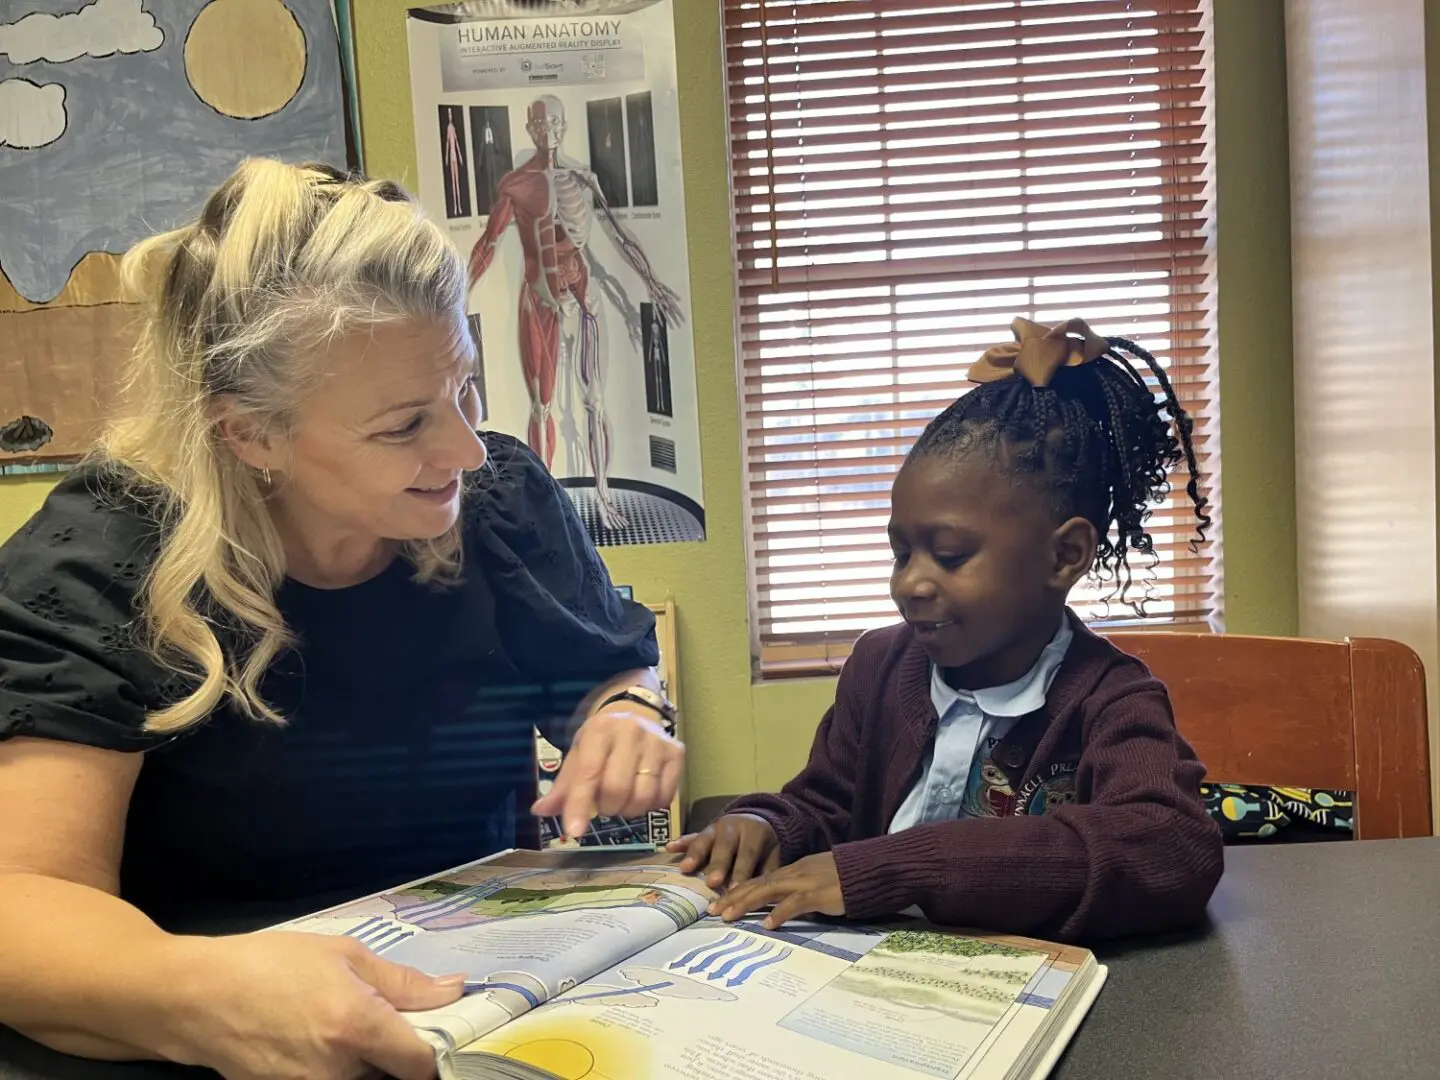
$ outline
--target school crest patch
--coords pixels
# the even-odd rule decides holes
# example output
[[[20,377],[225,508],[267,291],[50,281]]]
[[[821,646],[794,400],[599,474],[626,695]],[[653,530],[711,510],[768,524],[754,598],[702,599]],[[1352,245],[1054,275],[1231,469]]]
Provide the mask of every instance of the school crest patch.
[[[1072,762],[1059,762],[1051,765],[1043,772],[1029,779],[1015,796],[1013,812],[1018,815],[1043,815],[1065,805],[1073,804],[1077,798],[1075,779],[1077,764]]]
[[[1000,740],[988,738],[977,754],[970,770],[962,812],[964,816],[980,818],[1006,816],[1011,813],[1014,799],[1013,780],[1003,762],[1013,756],[1012,747]]]

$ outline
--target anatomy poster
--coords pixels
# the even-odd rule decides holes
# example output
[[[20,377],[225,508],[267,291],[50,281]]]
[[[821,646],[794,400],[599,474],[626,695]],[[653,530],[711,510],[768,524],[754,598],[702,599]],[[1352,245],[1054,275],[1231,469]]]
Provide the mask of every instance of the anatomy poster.
[[[420,195],[429,213],[469,257],[472,277],[470,311],[483,351],[486,417],[489,426],[524,437],[566,487],[596,543],[607,545],[703,540],[705,532],[676,81],[673,0],[472,0],[410,9],[407,16]]]
[[[136,329],[136,308],[122,300],[118,259],[136,240],[195,215],[204,199],[248,154],[346,165],[346,101],[332,0],[5,0],[0,5],[0,470],[19,462],[72,460],[88,448]]]

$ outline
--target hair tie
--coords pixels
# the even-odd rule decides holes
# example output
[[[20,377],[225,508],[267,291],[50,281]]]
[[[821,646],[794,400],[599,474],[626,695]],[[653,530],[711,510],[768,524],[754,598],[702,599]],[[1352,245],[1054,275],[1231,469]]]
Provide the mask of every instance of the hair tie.
[[[1082,319],[1074,318],[1049,328],[1019,316],[1011,324],[1016,341],[988,348],[968,369],[967,378],[974,383],[992,382],[1019,374],[1035,387],[1047,387],[1055,372],[1061,367],[1076,366],[1096,360],[1110,349],[1109,342],[1093,332]]]

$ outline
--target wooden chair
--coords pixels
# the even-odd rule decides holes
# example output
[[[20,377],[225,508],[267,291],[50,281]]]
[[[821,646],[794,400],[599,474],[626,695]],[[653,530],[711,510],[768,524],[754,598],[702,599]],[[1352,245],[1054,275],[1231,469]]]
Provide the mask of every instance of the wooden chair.
[[[1211,782],[1340,789],[1354,792],[1356,839],[1374,839],[1432,835],[1432,819],[1425,675],[1417,654],[1399,642],[1380,639],[1329,641],[1216,634],[1124,632],[1106,635],[1117,647],[1141,659],[1169,688],[1179,728],[1205,764]]]

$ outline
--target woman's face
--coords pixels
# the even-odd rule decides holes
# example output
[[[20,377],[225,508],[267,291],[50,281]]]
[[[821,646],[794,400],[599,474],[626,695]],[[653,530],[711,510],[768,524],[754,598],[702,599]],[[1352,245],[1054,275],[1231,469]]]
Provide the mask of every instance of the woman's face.
[[[475,430],[480,422],[476,375],[462,322],[452,324],[408,323],[384,326],[338,341],[329,352],[322,385],[298,410],[293,431],[285,446],[281,497],[290,516],[344,535],[391,540],[426,540],[442,535],[457,521],[461,472],[482,466],[486,450]]]

